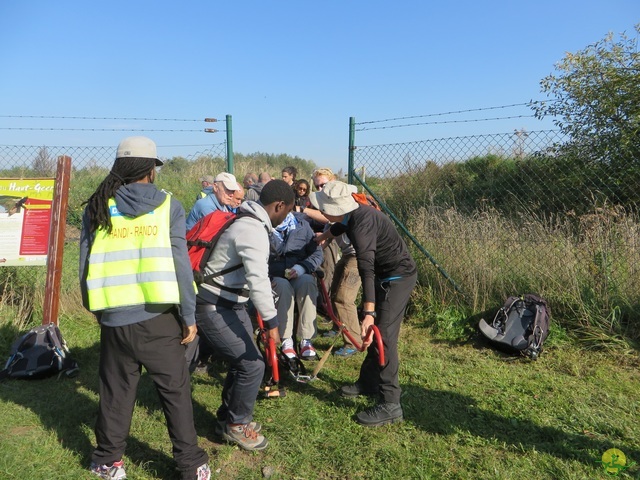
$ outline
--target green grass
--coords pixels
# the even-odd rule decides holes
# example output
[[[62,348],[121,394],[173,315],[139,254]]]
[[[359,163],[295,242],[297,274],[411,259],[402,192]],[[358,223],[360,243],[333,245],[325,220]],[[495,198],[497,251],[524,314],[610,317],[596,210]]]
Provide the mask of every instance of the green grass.
[[[258,400],[254,417],[261,422],[271,445],[262,453],[248,453],[216,440],[212,429],[226,365],[215,361],[208,374],[195,374],[192,379],[196,426],[202,447],[210,454],[215,479],[260,479],[264,468],[271,468],[273,479],[523,479],[567,479],[608,478],[598,461],[608,448],[622,449],[630,462],[640,461],[640,426],[637,421],[640,402],[638,363],[636,356],[616,356],[580,350],[552,334],[549,345],[537,362],[514,360],[485,347],[477,338],[463,344],[431,337],[422,318],[413,318],[402,327],[400,380],[403,388],[404,423],[374,429],[361,427],[351,420],[353,414],[371,404],[371,399],[342,399],[335,391],[342,385],[356,379],[363,353],[348,359],[331,357],[315,382],[305,384],[288,383],[286,398]],[[60,326],[82,368],[78,377],[32,381],[8,381],[0,385],[0,479],[70,479],[89,478],[86,471],[95,439],[92,431],[97,407],[98,326],[89,315],[72,310],[73,317],[61,317]],[[125,459],[130,479],[177,479],[163,416],[152,384],[145,375],[141,383]],[[13,324],[2,316],[0,327],[5,336],[12,334]],[[316,345],[321,351],[329,347],[331,339],[317,338]],[[637,467],[620,474],[623,479],[639,474]]]

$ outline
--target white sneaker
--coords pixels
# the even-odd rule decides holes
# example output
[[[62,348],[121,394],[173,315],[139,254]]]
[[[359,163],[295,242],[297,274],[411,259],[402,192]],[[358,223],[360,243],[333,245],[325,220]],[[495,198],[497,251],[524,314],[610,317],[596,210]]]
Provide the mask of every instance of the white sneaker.
[[[294,348],[293,340],[291,338],[287,338],[282,342],[281,349],[282,353],[288,358],[291,359],[295,359],[297,356],[296,352]]]
[[[317,354],[315,349],[309,339],[303,339],[300,344],[300,350],[301,358],[305,360],[317,359]]]
[[[91,474],[96,475],[103,479],[108,480],[126,480],[126,474],[124,466],[124,463],[121,459],[120,461],[114,462],[110,465],[102,464],[98,464],[92,463],[90,469]]]
[[[204,464],[199,467],[198,468],[196,472],[196,480],[210,480],[211,478],[211,473],[210,468],[208,464]]]

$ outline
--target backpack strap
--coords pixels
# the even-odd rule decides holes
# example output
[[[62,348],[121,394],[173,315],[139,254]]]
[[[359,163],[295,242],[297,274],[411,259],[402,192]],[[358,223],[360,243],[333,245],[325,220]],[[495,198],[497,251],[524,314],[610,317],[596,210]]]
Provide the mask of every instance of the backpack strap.
[[[205,276],[203,277],[204,281],[204,283],[209,283],[208,281],[214,278],[234,271],[239,269],[243,267],[242,263],[237,265],[229,267],[228,267],[218,272],[213,273]]]
[[[529,347],[523,353],[535,360],[541,351],[542,349],[543,335],[544,333],[541,326],[541,319],[545,312],[545,307],[543,303],[533,302],[536,311],[532,327],[531,337],[533,337],[533,339],[530,343]]]
[[[248,296],[250,292],[246,289],[231,288],[217,283],[212,280],[215,278],[233,272],[245,266],[242,263],[237,265],[228,267],[218,272],[203,276],[203,283],[220,289],[241,296]],[[250,212],[243,211],[243,212],[238,213],[226,227],[230,226],[234,222],[239,218],[248,217],[254,218],[262,223],[262,219]],[[218,238],[226,228],[216,235]]]
[[[203,283],[235,294],[241,296],[248,296],[250,292],[246,289],[242,288],[233,288],[222,285],[217,283],[213,281],[213,278],[226,274],[239,269],[243,267],[243,264],[239,264],[222,270],[222,271],[205,276],[203,280]]]

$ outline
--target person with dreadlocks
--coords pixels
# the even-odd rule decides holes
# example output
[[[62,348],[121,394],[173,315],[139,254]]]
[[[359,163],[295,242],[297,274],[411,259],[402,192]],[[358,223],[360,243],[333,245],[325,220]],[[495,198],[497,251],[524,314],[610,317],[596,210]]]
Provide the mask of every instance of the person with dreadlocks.
[[[190,382],[185,355],[186,345],[195,339],[197,330],[195,319],[195,291],[185,236],[185,213],[181,204],[170,195],[155,188],[156,166],[163,165],[157,156],[155,142],[145,137],[128,137],[120,142],[112,169],[86,203],[80,242],[80,282],[84,306],[95,315],[100,325],[99,406],[95,431],[97,446],[92,455],[91,473],[105,479],[125,479],[126,475],[122,459],[136,399],[136,391],[143,365],[156,386],[173,446],[173,455],[184,480],[210,480],[209,456],[198,446],[193,417]]]

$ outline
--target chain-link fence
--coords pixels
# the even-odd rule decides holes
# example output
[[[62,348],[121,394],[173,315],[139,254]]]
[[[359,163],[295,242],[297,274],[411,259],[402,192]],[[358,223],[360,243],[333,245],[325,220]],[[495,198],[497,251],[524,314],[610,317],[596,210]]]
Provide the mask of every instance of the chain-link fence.
[[[78,241],[83,205],[107,174],[115,159],[116,145],[105,147],[95,146],[85,147],[0,145],[0,178],[24,179],[29,178],[54,178],[56,173],[57,157],[65,155],[72,158],[72,168],[67,216],[66,237],[68,242]],[[201,188],[199,178],[204,175],[211,175],[226,169],[228,162],[226,141],[218,144],[203,146],[183,147],[181,151],[175,147],[168,149],[158,145],[158,152],[165,164],[161,169],[157,181],[158,186],[172,192],[188,211]],[[34,266],[24,267],[0,267],[0,295],[13,276],[18,277],[20,285],[31,285],[44,286],[46,275],[46,267]],[[172,157],[162,156],[163,152],[169,150],[175,152]],[[0,211],[4,211],[4,207],[0,204]]]
[[[422,284],[443,301],[453,300],[454,286],[464,293],[463,297],[477,311],[499,304],[508,294],[534,292],[553,298],[575,315],[591,304],[606,305],[613,314],[621,308],[637,309],[640,302],[640,241],[638,215],[640,200],[640,169],[636,164],[614,171],[607,164],[595,164],[563,154],[562,146],[567,140],[557,131],[523,131],[506,134],[484,135],[380,145],[360,145],[357,138],[350,146],[352,179],[361,181],[372,194],[388,206],[390,211],[407,229],[406,233],[415,240],[415,255],[421,263]]]

